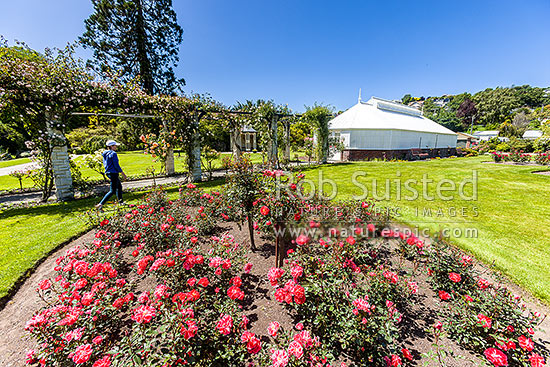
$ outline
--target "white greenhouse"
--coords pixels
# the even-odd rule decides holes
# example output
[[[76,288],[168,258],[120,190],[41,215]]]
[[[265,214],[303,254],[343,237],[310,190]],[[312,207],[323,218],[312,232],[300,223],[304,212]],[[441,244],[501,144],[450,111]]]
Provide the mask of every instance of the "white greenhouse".
[[[423,116],[421,111],[398,103],[381,99],[373,96],[369,101],[364,102],[359,99],[358,103],[330,121],[329,128],[333,137],[338,138],[343,142],[344,150],[331,158],[341,160],[361,160],[375,158],[389,158],[409,159],[451,155],[456,153],[457,137],[456,133],[433,121]]]

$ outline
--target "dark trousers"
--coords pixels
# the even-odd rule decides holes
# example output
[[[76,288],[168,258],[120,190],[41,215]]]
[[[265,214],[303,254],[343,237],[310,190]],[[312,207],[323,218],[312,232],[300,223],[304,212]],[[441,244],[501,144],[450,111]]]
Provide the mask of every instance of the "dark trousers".
[[[112,195],[116,193],[116,195],[119,201],[122,201],[122,187],[121,182],[119,178],[119,174],[117,173],[106,173],[107,176],[110,180],[110,190],[104,197],[99,204],[103,205]]]

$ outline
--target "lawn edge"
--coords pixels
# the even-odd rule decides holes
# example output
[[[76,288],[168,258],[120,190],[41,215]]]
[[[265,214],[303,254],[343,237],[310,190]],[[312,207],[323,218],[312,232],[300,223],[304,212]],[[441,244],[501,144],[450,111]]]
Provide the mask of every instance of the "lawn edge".
[[[0,297],[0,311],[2,311],[8,303],[13,297],[20,289],[25,282],[36,270],[39,266],[47,260],[50,256],[63,247],[67,245],[77,239],[81,237],[85,234],[93,230],[93,226],[89,226],[84,229],[73,235],[66,240],[61,242],[53,247],[35,262],[31,267],[26,269],[17,279],[7,291],[6,295]]]
[[[548,309],[550,309],[550,301],[537,296],[523,284],[515,280],[511,275],[507,274],[495,264],[490,264],[483,260],[475,253],[464,248],[457,242],[450,239],[443,239],[446,243],[467,254],[473,256],[478,263],[485,269],[492,273],[497,273],[502,279],[506,287],[510,288],[517,287],[522,292],[521,297],[529,301],[534,304],[539,304]],[[405,221],[394,220],[392,222],[410,229],[413,227]],[[431,233],[428,239],[432,240],[437,237]]]

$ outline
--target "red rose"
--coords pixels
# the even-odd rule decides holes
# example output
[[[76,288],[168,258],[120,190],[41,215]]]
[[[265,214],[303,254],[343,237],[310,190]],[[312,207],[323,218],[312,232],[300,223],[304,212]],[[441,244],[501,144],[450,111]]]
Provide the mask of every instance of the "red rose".
[[[489,282],[485,279],[480,277],[477,283],[477,284],[480,289],[485,289],[489,286]]]
[[[303,348],[301,344],[297,341],[292,341],[289,345],[288,350],[289,354],[294,355],[297,359],[301,359],[303,356]]]
[[[203,287],[207,287],[209,285],[209,281],[208,278],[204,277],[202,278],[198,281],[198,284]]]
[[[156,314],[156,312],[154,308],[150,306],[146,306],[144,305],[135,309],[131,318],[135,321],[139,323],[149,323]]]
[[[534,343],[531,339],[526,337],[522,335],[518,339],[520,347],[528,351],[532,351],[534,347]]]
[[[110,367],[111,364],[110,357],[109,355],[105,355],[104,357],[98,360],[94,363],[92,367]]]
[[[502,366],[508,366],[507,357],[503,352],[497,349],[493,348],[489,348],[483,353],[486,357],[493,365],[497,367]]]
[[[461,277],[460,274],[452,272],[449,274],[449,278],[452,282],[457,283],[461,281]]]
[[[50,288],[51,286],[51,281],[49,279],[45,279],[40,282],[39,283],[39,289],[44,290],[46,290]]]
[[[260,212],[263,216],[267,216],[270,212],[270,209],[266,206],[265,205],[261,207]]]
[[[232,300],[242,300],[244,297],[244,292],[239,288],[235,286],[233,286],[228,289],[227,294]]]
[[[276,337],[277,335],[278,330],[280,326],[280,325],[278,322],[274,321],[275,322],[271,322],[268,328],[268,332],[272,337]]]
[[[309,240],[310,239],[306,236],[302,234],[297,237],[296,242],[298,245],[302,245],[306,244]]]
[[[247,349],[248,353],[253,354],[257,354],[261,349],[261,341],[256,336],[252,336],[247,343]]]
[[[75,364],[82,364],[88,361],[89,360],[92,353],[92,348],[91,344],[86,344],[78,347],[77,348],[74,353],[72,359]]]
[[[402,351],[404,358],[409,359],[407,360],[412,361],[413,359],[413,357],[409,350],[405,348],[403,348]]]
[[[450,299],[451,297],[451,295],[445,291],[441,290],[438,293],[440,299],[445,301]]]
[[[544,367],[545,365],[545,361],[543,357],[536,353],[532,353],[529,357],[529,361],[531,365],[531,367]]]
[[[396,355],[392,355],[391,358],[391,366],[394,367],[398,367],[402,365],[402,361],[400,357]]]
[[[492,324],[492,319],[482,314],[478,314],[478,320],[479,318],[478,324],[481,324],[483,328],[490,328]]]

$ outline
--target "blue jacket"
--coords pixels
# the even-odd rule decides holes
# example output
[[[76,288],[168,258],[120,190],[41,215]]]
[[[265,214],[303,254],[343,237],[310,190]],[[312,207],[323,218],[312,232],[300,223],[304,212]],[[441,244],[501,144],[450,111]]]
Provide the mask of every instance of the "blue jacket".
[[[121,166],[120,168],[118,157],[116,152],[112,150],[105,150],[102,154],[103,158],[103,162],[106,174],[107,173],[121,173],[122,171]]]

